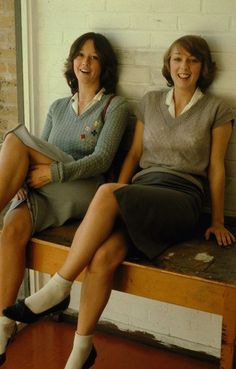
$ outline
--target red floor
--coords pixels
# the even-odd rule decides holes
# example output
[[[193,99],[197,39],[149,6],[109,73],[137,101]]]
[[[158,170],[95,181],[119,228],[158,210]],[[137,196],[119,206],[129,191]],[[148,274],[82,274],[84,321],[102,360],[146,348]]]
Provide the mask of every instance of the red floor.
[[[49,320],[44,320],[26,327],[18,333],[16,338],[9,348],[7,354],[7,361],[0,369],[64,369],[65,364],[70,352],[74,334],[75,325],[67,323],[59,323]],[[99,332],[94,336],[94,341],[98,354],[96,362],[92,369],[217,369],[217,365],[207,362],[203,362],[199,360],[164,350],[156,349],[121,338],[108,335]]]

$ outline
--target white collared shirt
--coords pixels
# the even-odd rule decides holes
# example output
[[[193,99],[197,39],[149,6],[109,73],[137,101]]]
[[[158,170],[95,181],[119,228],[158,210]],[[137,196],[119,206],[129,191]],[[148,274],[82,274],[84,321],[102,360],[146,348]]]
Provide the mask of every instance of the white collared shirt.
[[[172,117],[175,118],[175,104],[173,96],[174,90],[174,88],[172,88],[167,94],[165,104],[170,107],[168,109]],[[200,89],[199,86],[195,91],[190,101],[185,107],[181,113],[182,114],[191,108],[198,100],[204,96],[204,95]]]
[[[98,101],[100,101],[104,93],[105,89],[103,88],[102,87],[99,91],[93,98],[85,107],[82,112],[83,113],[87,110],[94,104]],[[79,115],[78,106],[79,96],[77,91],[72,97],[71,99],[72,103],[72,106],[76,114]],[[81,115],[81,112],[80,113]]]

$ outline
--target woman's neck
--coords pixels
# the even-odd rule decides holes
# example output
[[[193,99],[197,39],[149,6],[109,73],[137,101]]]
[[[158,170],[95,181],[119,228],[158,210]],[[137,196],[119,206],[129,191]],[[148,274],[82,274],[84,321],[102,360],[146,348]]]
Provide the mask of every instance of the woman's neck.
[[[195,92],[195,90],[193,91],[186,91],[174,89],[173,93],[173,97],[175,104],[175,113],[176,117],[179,116],[185,107],[191,100]]]
[[[99,89],[97,88],[89,88],[91,89],[85,88],[80,88],[79,92],[78,93],[78,110],[80,114],[84,109],[92,100],[97,93]]]
[[[94,97],[97,93],[99,89],[95,88],[89,88],[91,89],[85,88],[80,88],[78,92],[78,98],[79,102],[85,102],[89,103]]]

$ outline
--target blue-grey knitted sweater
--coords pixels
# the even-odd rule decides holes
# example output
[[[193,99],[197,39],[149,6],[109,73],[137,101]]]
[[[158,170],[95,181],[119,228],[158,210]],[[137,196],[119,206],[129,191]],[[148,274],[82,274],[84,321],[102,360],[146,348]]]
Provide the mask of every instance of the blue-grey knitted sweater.
[[[98,101],[82,114],[78,116],[75,112],[72,106],[71,97],[62,98],[55,101],[50,108],[46,120],[45,126],[42,133],[41,138],[55,145],[65,152],[71,155],[75,159],[68,163],[54,162],[51,166],[52,178],[53,182],[59,182],[70,181],[81,178],[87,178],[106,172],[109,168],[115,155],[129,119],[129,110],[127,102],[123,97],[115,96],[110,103],[106,112],[105,118],[103,124],[102,113],[106,105],[110,95],[103,95],[102,99]]]

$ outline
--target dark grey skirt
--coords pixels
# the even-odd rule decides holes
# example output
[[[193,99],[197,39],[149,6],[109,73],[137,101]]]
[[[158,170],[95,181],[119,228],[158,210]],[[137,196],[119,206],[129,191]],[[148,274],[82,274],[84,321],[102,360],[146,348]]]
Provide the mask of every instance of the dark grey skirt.
[[[198,187],[183,178],[165,173],[159,173],[155,172],[139,177],[135,183],[122,187],[114,192],[120,208],[121,216],[126,226],[128,234],[134,246],[151,260],[156,257],[169,247],[175,243],[183,241],[192,237],[198,226],[199,218],[202,206],[204,195]]]

